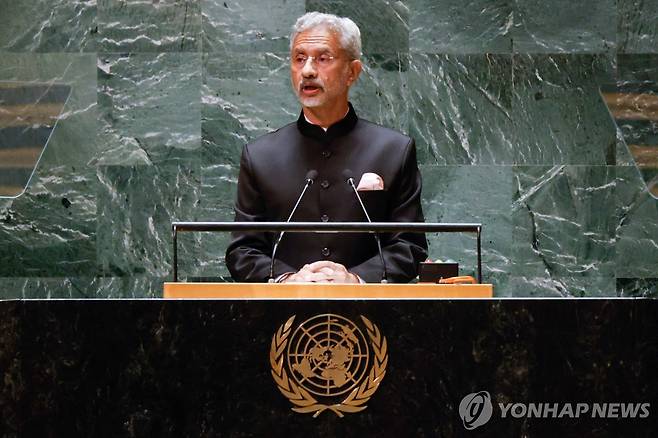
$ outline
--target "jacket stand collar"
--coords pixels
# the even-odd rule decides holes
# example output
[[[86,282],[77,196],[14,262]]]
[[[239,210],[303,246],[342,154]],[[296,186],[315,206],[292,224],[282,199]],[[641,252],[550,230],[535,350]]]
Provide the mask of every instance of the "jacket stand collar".
[[[348,103],[349,109],[347,114],[344,118],[330,126],[326,132],[319,126],[309,123],[304,116],[303,110],[301,113],[297,121],[298,130],[305,136],[311,137],[323,142],[328,142],[338,137],[345,135],[354,128],[358,120],[356,113],[351,103]]]

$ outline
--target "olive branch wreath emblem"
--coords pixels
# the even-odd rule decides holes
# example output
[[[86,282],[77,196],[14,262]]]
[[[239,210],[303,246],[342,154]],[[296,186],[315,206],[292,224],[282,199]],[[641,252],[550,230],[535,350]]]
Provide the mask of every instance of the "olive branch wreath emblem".
[[[270,353],[271,372],[274,380],[281,393],[294,405],[291,409],[299,413],[313,413],[314,419],[326,410],[332,411],[339,417],[344,417],[344,413],[354,413],[362,411],[368,407],[365,405],[375,392],[384,378],[388,361],[386,337],[382,336],[377,326],[361,314],[361,318],[367,329],[367,333],[374,352],[374,362],[366,378],[350,392],[348,396],[339,403],[328,405],[320,403],[305,389],[288,377],[284,364],[284,354],[296,315],[293,315],[278,329],[272,339]]]

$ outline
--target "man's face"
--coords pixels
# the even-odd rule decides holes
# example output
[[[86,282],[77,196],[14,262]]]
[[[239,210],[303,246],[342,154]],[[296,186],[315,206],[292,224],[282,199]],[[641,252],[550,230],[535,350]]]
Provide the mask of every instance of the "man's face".
[[[291,78],[293,88],[299,100],[304,107],[315,108],[331,108],[337,105],[345,105],[347,101],[349,88],[356,79],[360,70],[360,62],[348,58],[346,52],[342,49],[337,35],[326,27],[319,27],[299,33],[294,39],[291,55]],[[302,61],[309,56],[306,62]]]

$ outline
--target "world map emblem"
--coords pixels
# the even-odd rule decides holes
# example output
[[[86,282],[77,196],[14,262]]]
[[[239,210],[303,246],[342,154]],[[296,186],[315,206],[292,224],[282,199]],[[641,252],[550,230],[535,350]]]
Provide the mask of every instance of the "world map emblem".
[[[270,354],[271,373],[281,393],[293,404],[292,410],[299,413],[312,413],[315,418],[327,409],[342,418],[345,413],[354,413],[366,409],[366,404],[378,388],[385,375],[388,359],[386,338],[380,333],[379,328],[363,316],[360,316],[363,329],[351,320],[337,314],[320,314],[312,317],[293,327],[296,316],[290,317],[277,331],[272,339]]]

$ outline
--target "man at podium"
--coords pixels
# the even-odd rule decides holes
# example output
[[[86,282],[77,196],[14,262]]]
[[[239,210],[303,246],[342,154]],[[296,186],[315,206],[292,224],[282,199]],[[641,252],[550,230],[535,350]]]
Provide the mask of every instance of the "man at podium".
[[[421,195],[421,176],[417,166],[414,140],[398,132],[359,118],[348,100],[349,89],[356,82],[362,69],[360,30],[351,19],[311,11],[296,20],[291,37],[290,67],[292,86],[302,106],[298,120],[259,138],[244,147],[241,159],[235,215],[235,221],[326,221],[357,222],[366,221],[366,211],[373,222],[422,222]],[[272,254],[278,234],[257,232],[235,232],[226,253],[226,264],[236,281],[261,282],[273,279],[279,282],[381,282],[384,271],[388,282],[408,282],[417,276],[419,264],[427,257],[427,243],[423,233],[389,233],[381,235],[381,254],[373,234],[362,233],[326,234],[288,233],[281,239],[273,261]],[[365,213],[354,189],[362,199]]]

